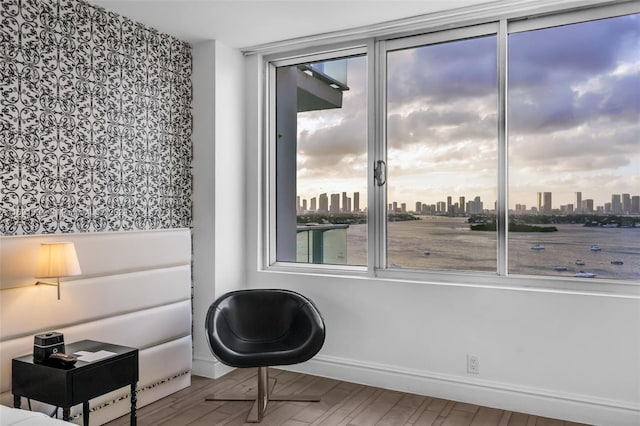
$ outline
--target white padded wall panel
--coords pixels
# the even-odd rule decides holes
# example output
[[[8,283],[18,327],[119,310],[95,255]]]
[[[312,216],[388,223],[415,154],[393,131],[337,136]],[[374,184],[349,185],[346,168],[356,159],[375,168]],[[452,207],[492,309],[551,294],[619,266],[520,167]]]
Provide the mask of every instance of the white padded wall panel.
[[[190,301],[183,301],[172,304],[108,318],[95,322],[78,325],[64,329],[65,341],[75,341],[90,338],[94,340],[109,342],[116,344],[144,349],[156,345],[181,337],[190,335],[191,327]]]
[[[98,278],[85,279],[62,283],[61,300],[57,301],[56,288],[49,286],[30,286],[3,291],[0,300],[0,334],[3,340],[31,333],[35,330],[51,330],[82,322],[108,317],[133,311],[190,299],[190,266],[186,265],[170,268],[158,269]],[[24,312],[33,312],[38,314],[24,315]]]
[[[45,243],[65,241],[74,242],[84,277],[113,275],[135,271],[169,267],[180,265],[190,265],[191,257],[190,231],[186,228],[177,230],[145,231],[106,233],[87,233],[20,236],[0,236],[0,288],[9,288],[19,286],[32,285],[38,250],[40,243]]]
[[[191,370],[192,346],[191,336],[187,336],[159,345],[151,347],[140,352],[140,357],[145,357],[145,362],[140,364],[140,374],[139,387],[143,387],[151,385],[155,383],[157,377],[172,377],[181,373]]]

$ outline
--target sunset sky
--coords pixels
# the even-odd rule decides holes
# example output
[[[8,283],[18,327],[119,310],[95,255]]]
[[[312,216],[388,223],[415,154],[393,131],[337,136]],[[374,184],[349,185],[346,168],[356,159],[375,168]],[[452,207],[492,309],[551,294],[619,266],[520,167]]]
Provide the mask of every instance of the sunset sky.
[[[611,201],[611,193],[640,195],[640,21],[637,15],[509,35],[509,207],[524,203],[529,208],[536,204],[536,192],[553,192],[553,208],[574,202],[574,191],[581,191],[583,199],[593,198],[597,206]],[[388,56],[387,121],[388,147],[388,201],[404,202],[412,210],[417,200],[429,204],[463,196],[468,200],[480,195],[486,207],[492,207],[496,197],[497,161],[497,131],[496,36],[480,38],[390,52]],[[298,113],[298,194],[306,200],[321,193],[361,192],[361,209],[366,205],[367,156],[366,151],[366,57],[348,59],[348,86],[342,109]]]

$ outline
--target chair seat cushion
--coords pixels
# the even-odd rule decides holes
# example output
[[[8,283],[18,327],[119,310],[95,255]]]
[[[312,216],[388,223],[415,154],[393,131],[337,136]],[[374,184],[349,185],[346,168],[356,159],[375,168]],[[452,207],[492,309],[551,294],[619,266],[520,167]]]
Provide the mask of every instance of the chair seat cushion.
[[[207,335],[212,352],[222,363],[235,367],[254,367],[296,364],[312,358],[321,348],[324,342],[325,334],[324,323],[315,305],[309,300],[298,293],[286,290],[264,289],[239,290],[225,294],[211,305],[206,320]]]

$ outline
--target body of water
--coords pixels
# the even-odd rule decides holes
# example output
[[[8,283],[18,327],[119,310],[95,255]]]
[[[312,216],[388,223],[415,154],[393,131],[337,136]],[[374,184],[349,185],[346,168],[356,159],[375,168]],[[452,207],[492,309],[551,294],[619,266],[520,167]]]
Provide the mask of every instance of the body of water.
[[[640,228],[598,228],[579,225],[558,224],[558,232],[544,233],[509,233],[509,273],[527,275],[572,276],[579,271],[595,273],[598,279],[640,280]],[[389,266],[411,269],[421,269],[495,272],[497,263],[496,232],[470,231],[466,218],[426,216],[417,221],[395,222],[388,223],[387,262]],[[366,225],[351,225],[347,231],[347,263],[353,265],[366,265]],[[598,245],[602,250],[592,252],[591,245]],[[543,245],[544,249],[535,250],[530,247]],[[580,259],[585,265],[576,265]],[[612,260],[623,264],[611,264]]]

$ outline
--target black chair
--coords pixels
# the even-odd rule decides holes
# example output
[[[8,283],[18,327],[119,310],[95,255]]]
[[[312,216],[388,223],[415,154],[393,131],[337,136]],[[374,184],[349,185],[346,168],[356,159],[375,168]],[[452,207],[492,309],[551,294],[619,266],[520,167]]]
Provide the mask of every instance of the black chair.
[[[229,366],[241,368],[258,367],[258,382],[257,397],[244,394],[236,395],[213,395],[205,399],[223,401],[256,400],[247,418],[247,422],[261,422],[269,401],[320,401],[319,396],[299,395],[280,396],[271,394],[276,381],[269,387],[268,366],[297,364],[308,360],[318,353],[323,345],[325,337],[325,327],[322,317],[312,301],[298,293],[289,290],[269,289],[248,289],[227,293],[215,301],[208,310],[205,326],[207,338],[213,354],[223,363]]]

